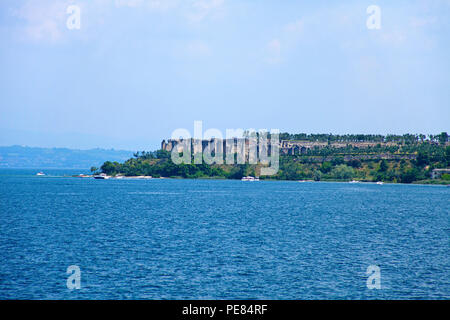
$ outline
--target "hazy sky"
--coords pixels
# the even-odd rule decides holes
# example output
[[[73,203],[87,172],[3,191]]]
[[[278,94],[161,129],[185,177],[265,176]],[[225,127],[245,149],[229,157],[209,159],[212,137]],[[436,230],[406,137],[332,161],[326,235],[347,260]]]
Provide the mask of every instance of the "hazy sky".
[[[193,120],[202,120],[204,128],[263,128],[300,133],[437,133],[450,130],[450,0],[398,1],[281,1],[229,0],[79,0],[67,1],[45,0],[1,0],[0,5],[0,145],[18,144],[31,146],[84,148],[101,147],[134,150],[153,150],[178,127],[193,130]],[[368,30],[366,8],[374,4],[381,8],[381,29]],[[68,5],[81,7],[81,29],[67,29]]]

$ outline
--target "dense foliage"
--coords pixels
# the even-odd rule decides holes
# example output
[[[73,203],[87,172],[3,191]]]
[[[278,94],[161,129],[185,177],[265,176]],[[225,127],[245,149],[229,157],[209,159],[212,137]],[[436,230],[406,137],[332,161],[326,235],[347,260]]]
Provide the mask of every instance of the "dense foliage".
[[[385,135],[362,134],[347,134],[343,135],[323,134],[310,134],[302,133],[298,134],[280,133],[280,140],[299,140],[306,141],[329,142],[393,142],[405,144],[415,144],[421,142],[433,142],[443,144],[448,140],[448,133],[443,132],[437,135],[411,134],[397,135],[391,134],[384,136]]]

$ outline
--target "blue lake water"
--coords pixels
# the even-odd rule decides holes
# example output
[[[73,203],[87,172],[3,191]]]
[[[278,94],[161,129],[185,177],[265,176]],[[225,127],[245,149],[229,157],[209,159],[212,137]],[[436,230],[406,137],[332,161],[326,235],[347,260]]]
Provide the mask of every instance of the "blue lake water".
[[[0,299],[450,299],[450,188],[442,186],[353,184],[343,183],[258,182],[156,179],[150,180],[99,180],[62,177],[64,173],[73,174],[79,171],[47,171],[54,176],[36,177],[36,170],[0,170]],[[68,290],[66,269],[72,264],[81,268],[81,290]],[[366,270],[370,264],[380,267],[381,289],[368,290]]]

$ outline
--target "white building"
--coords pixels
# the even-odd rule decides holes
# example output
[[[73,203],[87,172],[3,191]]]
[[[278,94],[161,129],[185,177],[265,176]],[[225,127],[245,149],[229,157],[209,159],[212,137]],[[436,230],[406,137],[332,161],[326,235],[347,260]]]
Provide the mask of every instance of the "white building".
[[[443,174],[450,174],[450,168],[448,169],[434,169],[433,168],[432,173],[431,175],[432,179],[436,179],[440,178]]]

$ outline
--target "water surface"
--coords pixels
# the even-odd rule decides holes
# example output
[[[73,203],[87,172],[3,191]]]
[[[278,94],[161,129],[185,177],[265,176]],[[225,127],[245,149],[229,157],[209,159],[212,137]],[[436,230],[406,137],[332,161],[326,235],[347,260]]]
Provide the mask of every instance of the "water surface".
[[[251,182],[211,180],[101,180],[61,177],[81,172],[53,170],[51,176],[37,177],[34,170],[0,170],[0,299],[450,299],[449,241],[450,237],[450,188],[441,186],[353,184],[343,183]],[[68,265],[78,265],[81,270],[81,290],[69,290],[66,286]],[[370,264],[381,268],[381,290],[368,290],[366,270]]]

